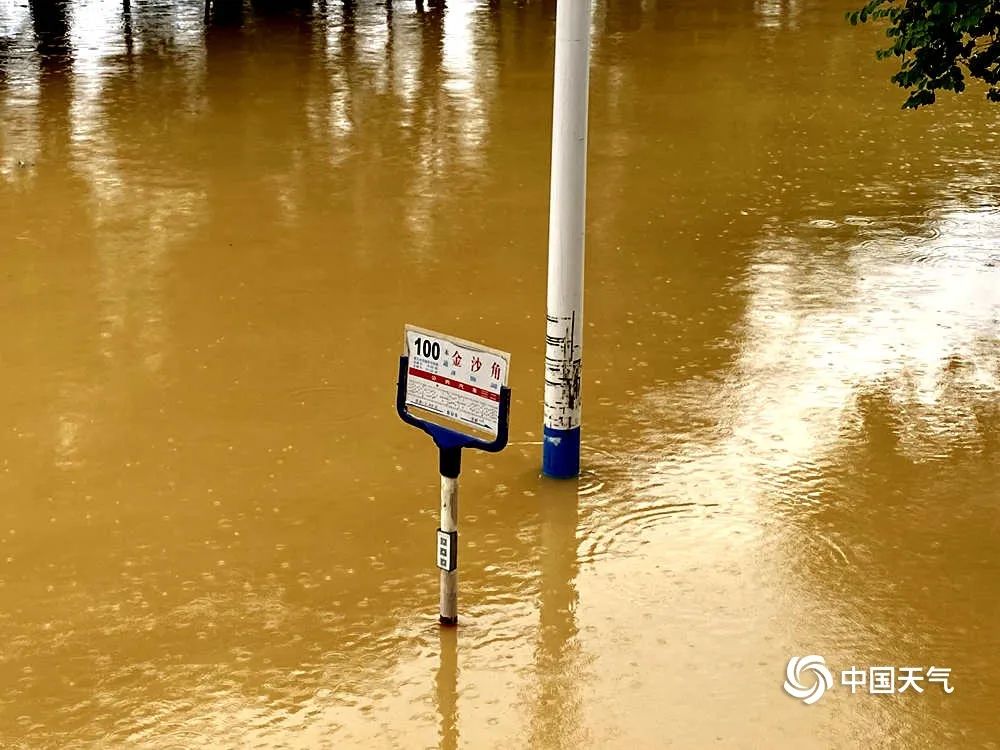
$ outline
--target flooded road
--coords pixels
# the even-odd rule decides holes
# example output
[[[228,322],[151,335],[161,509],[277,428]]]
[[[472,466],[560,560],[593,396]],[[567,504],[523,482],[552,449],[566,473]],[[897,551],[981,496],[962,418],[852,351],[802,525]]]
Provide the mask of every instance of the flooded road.
[[[592,40],[583,475],[578,483],[539,478],[554,4],[550,2],[425,4],[218,2],[207,16],[197,2],[0,2],[0,685],[0,747],[319,748],[999,747],[1000,597],[1000,110],[976,91],[906,114],[889,65],[872,60],[879,33],[846,25],[838,0],[608,0],[595,5]],[[512,443],[501,455],[469,454],[462,473],[460,628],[439,630],[433,546],[438,512],[436,457],[428,438],[398,421],[392,406],[404,322],[482,341],[512,353]],[[843,686],[841,671],[883,666],[950,669],[950,695],[935,681],[891,696]],[[838,683],[812,706],[781,690],[790,656],[823,655]]]

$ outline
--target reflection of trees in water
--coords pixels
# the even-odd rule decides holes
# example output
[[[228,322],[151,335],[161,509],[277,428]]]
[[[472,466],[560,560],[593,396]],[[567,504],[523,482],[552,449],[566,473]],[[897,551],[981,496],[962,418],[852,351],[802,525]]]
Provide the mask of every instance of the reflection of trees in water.
[[[286,19],[292,16],[296,16],[303,20],[308,20],[313,11],[313,0],[250,0],[251,6],[255,14],[262,17],[271,17],[279,19]],[[355,5],[355,0],[344,0],[344,7]]]
[[[350,99],[350,103],[329,102],[325,105],[367,111],[355,113],[350,151],[359,162],[402,150],[418,158],[399,160],[407,174],[395,173],[413,185],[410,202],[403,207],[414,235],[423,236],[435,225],[437,212],[429,197],[442,194],[453,161],[469,157],[462,152],[482,150],[483,142],[462,143],[470,129],[462,120],[474,114],[485,121],[482,72],[472,71],[471,83],[462,98],[481,101],[471,108],[453,105],[457,100],[441,89],[450,82],[442,72],[447,10],[444,0],[427,0],[416,15],[392,13],[392,3],[381,7],[381,24],[388,29],[390,40],[384,51],[390,67],[398,67],[391,58],[414,25],[419,30],[417,54],[400,49],[400,65],[415,64],[415,69],[398,68],[393,80],[417,79],[419,92],[403,110],[402,130],[393,130],[386,118],[404,91],[367,92],[363,76],[373,61],[360,59],[358,44],[367,45],[376,26],[371,6],[352,2],[332,3],[298,0],[290,4],[273,0],[213,0],[205,6],[206,50],[215,57],[219,44],[218,33],[225,29],[241,28],[249,22],[262,28],[253,48],[256,55],[276,42],[260,44],[266,36],[281,36],[277,28],[296,20],[306,30],[316,31],[332,21],[340,23],[339,59],[331,59],[331,73],[354,80],[334,89],[312,76],[314,59],[300,70],[316,81],[308,95]],[[173,67],[198,52],[192,48],[174,49],[175,26],[190,15],[190,4],[148,3],[137,5],[126,2],[120,9],[122,42],[128,58],[136,50],[148,68],[156,55]],[[48,67],[72,66],[70,2],[36,2],[32,3],[39,46]],[[367,225],[372,214],[367,207],[383,191],[381,185],[361,185],[352,191],[352,202],[356,207],[355,221]],[[259,118],[260,124],[290,125],[280,106],[271,106],[269,116]],[[186,99],[172,104],[174,113],[192,109],[199,93],[188,89]],[[296,203],[312,199],[313,191],[302,188],[292,192],[288,186],[278,191],[287,199],[297,191]],[[294,140],[294,133],[276,130],[261,136],[285,141]],[[253,70],[254,87],[267,86],[268,74]],[[482,26],[477,24],[459,32],[479,35]],[[309,101],[312,111],[322,111],[325,103]],[[365,238],[372,227],[362,226],[355,236]],[[330,140],[330,130],[316,132],[317,139]],[[267,169],[280,173],[280,164],[264,164]],[[347,192],[341,187],[327,191],[327,195]],[[157,140],[150,140],[148,147],[156,148]],[[302,110],[300,102],[289,114]],[[365,169],[354,170],[354,174],[365,175]],[[113,72],[110,78],[125,76]],[[311,179],[299,174],[298,180]],[[522,15],[530,9],[518,9]]]
[[[88,185],[73,159],[73,92],[75,84],[70,37],[72,17],[69,2],[32,2],[29,7],[36,55],[11,59],[7,63],[18,68],[17,75],[26,102],[20,115],[33,122],[36,127],[22,134],[36,142],[19,144],[27,190],[11,194],[11,207],[21,234],[34,252],[13,254],[7,261],[9,270],[22,280],[36,279],[39,287],[61,282],[65,275],[75,280],[88,272],[90,244],[86,229],[93,225],[88,203]],[[49,404],[47,432],[52,443],[49,458],[57,468],[74,467],[79,459],[80,441],[84,439],[94,393],[84,374],[88,362],[74,356],[73,337],[77,330],[60,317],[66,303],[87,315],[92,307],[88,288],[70,283],[57,303],[49,304],[36,299],[25,305],[37,315],[32,324],[37,341],[53,342],[47,347],[33,347],[31,357],[38,372],[60,373],[59,377],[45,383],[32,383],[27,387],[38,392],[33,399],[37,404]],[[65,237],[79,232],[82,239],[67,247]],[[44,201],[36,200],[36,195],[46,196]],[[37,469],[44,474],[49,467]],[[33,78],[38,87],[29,85]]]
[[[882,280],[873,298],[848,294],[821,304],[797,294],[776,305],[781,282],[772,274],[751,297],[771,297],[771,304],[749,306],[760,326],[748,329],[748,343],[772,329],[774,347],[746,345],[759,353],[745,358],[759,364],[743,375],[746,417],[736,422],[735,430],[759,434],[753,453],[765,464],[766,478],[758,502],[788,562],[786,576],[807,616],[804,632],[830,639],[830,647],[861,664],[945,664],[968,676],[989,666],[982,660],[999,646],[994,631],[982,624],[996,618],[995,530],[1000,521],[1000,492],[995,488],[1000,471],[1000,359],[986,308],[971,315],[967,305],[947,306],[923,285],[894,287],[889,278],[911,278],[890,267],[863,275]],[[917,308],[906,316],[906,304],[921,301],[935,313],[928,318]],[[949,268],[923,269],[928,278],[947,279]],[[919,721],[898,730],[907,736],[921,733]],[[835,327],[818,310],[829,305],[838,323]],[[899,324],[878,314],[880,310],[895,310]],[[771,429],[781,429],[781,443],[766,437]],[[777,276],[796,276],[795,266]]]
[[[927,659],[950,665],[969,679],[977,669],[990,667],[981,661],[1000,646],[991,624],[999,614],[994,533],[1000,522],[1000,443],[1000,413],[996,388],[984,388],[970,379],[972,363],[956,359],[940,375],[937,401],[928,404],[911,383],[887,381],[858,389],[855,421],[845,427],[837,448],[822,462],[819,480],[823,500],[809,511],[789,519],[801,533],[788,547],[790,556],[805,555],[797,569],[810,572],[802,582],[813,598],[826,603],[855,623],[863,623],[858,632],[859,658],[885,659],[889,664]],[[818,543],[823,536],[835,540],[840,553],[831,558]]]
[[[969,676],[989,667],[983,655],[997,652],[997,638],[984,624],[997,616],[994,531],[1000,521],[998,392],[1000,381],[996,328],[997,298],[986,261],[995,233],[995,218],[953,208],[971,204],[952,184],[929,177],[909,187],[910,203],[891,193],[871,197],[857,225],[805,224],[799,206],[778,204],[760,235],[751,236],[743,285],[746,298],[733,367],[719,370],[718,380],[648,388],[655,415],[637,413],[628,420],[648,430],[642,444],[661,451],[664,439],[683,438],[646,486],[679,492],[698,475],[726,480],[726,492],[751,497],[757,509],[751,527],[770,529],[782,566],[777,577],[794,591],[796,629],[815,641],[820,638],[862,664],[946,663]],[[849,201],[831,200],[828,211],[844,211]],[[985,174],[972,180],[981,192],[989,182]]]
[[[213,29],[241,26],[244,21],[244,0],[206,0],[206,34],[211,33]]]
[[[72,47],[70,41],[70,7],[72,3],[67,0],[30,0],[30,8],[41,68],[49,72],[54,68],[63,69],[70,64]]]
[[[41,114],[40,125],[50,137],[42,136],[46,160],[66,157],[63,150],[68,139],[69,129],[69,112],[72,99],[70,88],[72,81],[72,47],[70,41],[69,3],[57,0],[50,2],[43,0],[33,0],[30,6],[36,43],[39,91],[38,107]]]
[[[999,614],[994,532],[1000,523],[1000,494],[996,489],[1000,466],[996,437],[1000,428],[995,392],[954,394],[933,407],[939,418],[955,409],[975,415],[969,424],[944,433],[925,421],[927,408],[914,403],[896,381],[860,387],[855,404],[856,420],[844,429],[832,453],[794,467],[798,479],[763,504],[785,565],[786,615],[802,648],[817,650],[842,669],[850,665],[942,666],[953,669],[953,684],[957,682],[988,703],[996,703],[1000,691],[979,679],[991,671],[1000,643],[993,624]],[[883,726],[903,746],[919,745],[930,731],[940,731],[933,713],[886,714]],[[949,703],[949,721],[973,732],[984,724],[976,707]],[[925,700],[940,700],[932,685]]]
[[[91,136],[76,149],[75,160],[87,174],[94,198],[93,211],[100,277],[102,353],[120,377],[130,378],[133,365],[158,378],[169,346],[170,326],[165,307],[165,278],[172,266],[171,255],[177,244],[199,221],[202,188],[192,167],[196,162],[191,153],[191,101],[202,73],[203,59],[191,49],[191,40],[184,30],[185,12],[172,3],[153,2],[127,10],[129,36],[122,55],[110,55],[100,71],[80,73],[75,107],[79,114],[75,127]]]
[[[446,83],[442,73],[446,10],[444,2],[429,2],[418,15],[385,12],[380,8],[351,2],[316,5],[312,14],[271,3],[250,6],[258,32],[242,31],[240,43],[249,54],[250,75],[255,90],[267,92],[268,112],[246,111],[247,118],[275,130],[260,137],[307,146],[306,160],[327,150],[330,171],[306,170],[297,165],[295,152],[285,153],[283,163],[268,163],[273,150],[265,156],[263,166],[271,175],[287,174],[289,181],[283,190],[286,211],[309,206],[308,214],[347,207],[353,215],[339,229],[346,246],[363,249],[376,244],[383,227],[396,225],[406,215],[413,233],[423,237],[435,225],[435,211],[425,202],[446,192],[442,184],[453,161],[458,157],[461,110],[453,109],[441,87]],[[282,91],[273,70],[257,69],[257,63],[272,54],[269,65],[285,65],[292,57],[300,64],[292,79],[306,82],[294,91]],[[314,40],[308,55],[294,49],[300,44],[289,38],[280,42],[282,19],[298,18]],[[228,59],[238,66],[236,49],[226,51],[213,21],[207,30],[208,54],[214,60]],[[385,200],[387,179],[408,186],[409,201]],[[212,99],[226,100],[227,92],[221,87],[210,92]],[[465,97],[481,97],[481,87],[474,84]],[[301,118],[304,114],[308,138],[300,139]],[[255,157],[261,159],[260,142],[254,140]],[[382,164],[386,169],[374,170],[361,165]],[[345,175],[354,182],[345,186]],[[370,210],[381,202],[379,211]]]

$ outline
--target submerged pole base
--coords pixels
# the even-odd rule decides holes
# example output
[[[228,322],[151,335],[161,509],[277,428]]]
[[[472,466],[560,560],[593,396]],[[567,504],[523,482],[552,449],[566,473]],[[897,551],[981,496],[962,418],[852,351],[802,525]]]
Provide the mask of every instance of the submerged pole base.
[[[564,479],[575,478],[579,476],[580,468],[580,444],[581,428],[577,427],[567,430],[556,429],[545,427],[543,445],[543,462],[542,471],[544,475],[551,478]]]

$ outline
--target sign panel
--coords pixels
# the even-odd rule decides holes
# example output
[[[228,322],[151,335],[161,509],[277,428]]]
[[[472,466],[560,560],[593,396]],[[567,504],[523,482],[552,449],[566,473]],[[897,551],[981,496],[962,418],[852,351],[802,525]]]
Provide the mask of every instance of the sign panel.
[[[510,354],[432,331],[407,325],[405,329],[405,342],[408,365],[405,405],[420,408],[477,429],[496,435],[498,430],[501,388],[507,384]]]

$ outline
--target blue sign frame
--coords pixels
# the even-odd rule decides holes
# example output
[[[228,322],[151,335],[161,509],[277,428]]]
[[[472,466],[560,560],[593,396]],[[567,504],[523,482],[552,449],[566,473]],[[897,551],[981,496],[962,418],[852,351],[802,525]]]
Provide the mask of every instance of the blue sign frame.
[[[509,416],[511,396],[511,389],[506,386],[501,386],[497,435],[491,442],[415,416],[408,411],[406,404],[406,387],[409,369],[409,357],[404,355],[400,357],[397,385],[396,410],[402,421],[420,429],[431,436],[441,453],[441,473],[446,476],[457,477],[460,466],[460,453],[463,448],[469,448],[491,452],[499,452],[507,445],[509,434]]]

